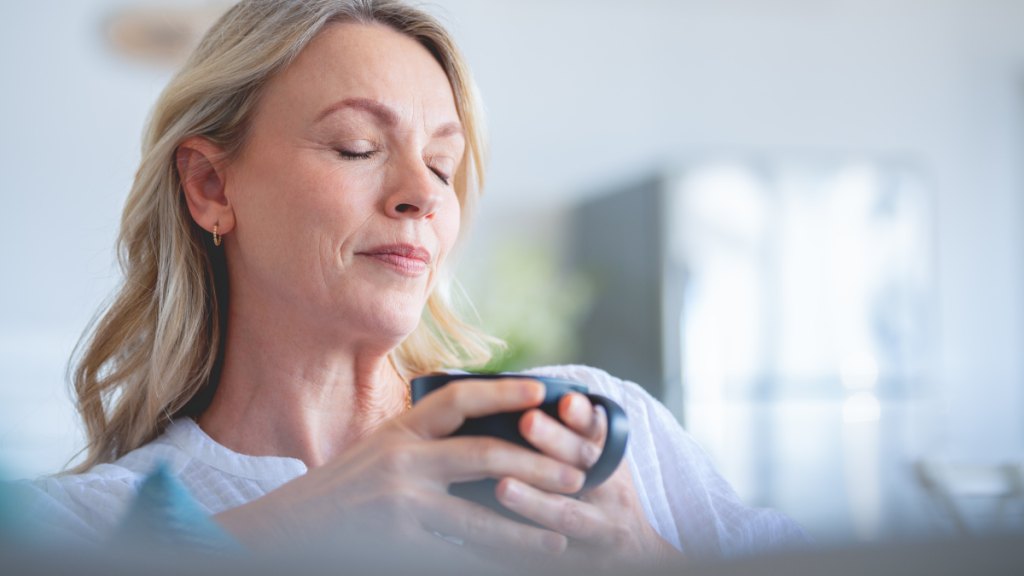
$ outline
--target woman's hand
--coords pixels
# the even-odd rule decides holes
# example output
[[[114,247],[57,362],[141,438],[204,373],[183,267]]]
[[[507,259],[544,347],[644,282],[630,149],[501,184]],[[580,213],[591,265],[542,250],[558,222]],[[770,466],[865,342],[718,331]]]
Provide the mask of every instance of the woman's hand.
[[[648,521],[640,503],[625,458],[616,471],[601,485],[587,492],[579,499],[546,490],[541,486],[512,477],[502,478],[497,487],[497,497],[504,506],[538,524],[568,537],[570,543],[565,557],[572,561],[604,566],[612,562],[662,563],[682,559],[681,553],[659,535]],[[596,462],[601,453],[607,429],[607,420],[603,410],[593,406],[585,396],[571,392],[559,402],[559,421],[538,410],[529,410],[520,421],[520,433],[542,452],[584,471]]]
[[[386,423],[335,460],[311,471],[257,500],[217,516],[218,521],[245,544],[299,545],[369,541],[381,537],[396,538],[415,544],[439,543],[438,533],[488,548],[502,548],[531,553],[563,553],[568,541],[562,534],[509,520],[480,505],[447,494],[448,484],[487,478],[508,478],[546,494],[571,494],[581,489],[585,476],[580,469],[557,458],[532,451],[498,439],[483,437],[449,437],[466,419],[501,412],[525,410],[540,405],[544,395],[543,385],[531,379],[469,380],[456,381],[431,394],[406,413]]]

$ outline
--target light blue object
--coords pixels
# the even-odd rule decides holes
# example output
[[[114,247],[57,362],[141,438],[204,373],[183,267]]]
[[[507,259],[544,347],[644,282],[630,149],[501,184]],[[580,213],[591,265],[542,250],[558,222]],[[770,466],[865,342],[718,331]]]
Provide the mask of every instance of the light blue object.
[[[244,548],[211,518],[192,496],[184,485],[161,462],[146,478],[113,539],[114,544],[129,543],[145,547],[198,549],[213,552],[241,552]]]
[[[0,545],[17,546],[32,546],[42,542],[46,542],[48,534],[44,532],[39,524],[32,522],[32,518],[28,511],[28,500],[23,483],[8,480],[5,474],[0,469]]]
[[[16,518],[14,492],[2,473],[0,473],[0,540],[9,541],[16,532],[15,529],[17,525]]]

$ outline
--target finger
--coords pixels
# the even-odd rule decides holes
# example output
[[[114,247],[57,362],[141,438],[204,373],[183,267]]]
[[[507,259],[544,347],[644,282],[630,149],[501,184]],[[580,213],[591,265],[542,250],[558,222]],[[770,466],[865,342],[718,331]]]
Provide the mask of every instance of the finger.
[[[568,544],[565,536],[554,532],[508,519],[483,506],[455,497],[447,495],[441,498],[433,497],[424,500],[423,516],[421,521],[425,528],[438,532],[444,535],[457,537],[469,543],[496,548],[511,548],[526,552],[557,554],[563,553]]]
[[[602,447],[597,443],[592,441],[569,429],[565,425],[541,411],[536,409],[526,412],[519,422],[520,433],[532,445],[542,452],[584,471],[588,469],[599,459]]]
[[[582,435],[593,440],[602,440],[604,432],[598,428],[598,422],[595,417],[595,408],[587,398],[581,394],[575,393],[568,393],[560,399],[558,407],[559,418],[570,428]]]
[[[496,493],[499,502],[509,509],[551,530],[572,538],[598,545],[614,544],[615,528],[604,517],[602,511],[594,505],[566,496],[545,492],[512,478],[504,478],[497,484]]]
[[[547,491],[568,494],[575,493],[582,489],[585,479],[585,473],[570,464],[500,439],[474,436],[459,436],[425,443],[417,452],[417,467],[422,477],[437,477],[445,484],[491,478],[513,477]]]
[[[606,439],[608,428],[607,412],[603,406],[593,406],[593,429],[595,433],[595,437],[599,439],[600,443],[603,445]]]
[[[466,419],[504,412],[520,411],[539,405],[544,399],[544,386],[534,379],[508,378],[509,379],[486,380],[467,379],[455,381],[424,397],[403,419],[406,426],[423,438],[439,438],[449,435],[461,426]]]

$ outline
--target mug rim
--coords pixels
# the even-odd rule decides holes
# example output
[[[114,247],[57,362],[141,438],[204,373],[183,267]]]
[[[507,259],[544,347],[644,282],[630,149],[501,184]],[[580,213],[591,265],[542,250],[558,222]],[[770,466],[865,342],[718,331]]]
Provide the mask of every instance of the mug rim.
[[[410,385],[413,403],[418,402],[425,395],[454,380],[470,379],[493,380],[511,378],[532,379],[540,382],[545,385],[545,390],[549,384],[567,388],[571,391],[583,394],[590,394],[589,387],[582,383],[565,378],[519,373],[485,373],[481,374],[457,372],[459,373],[434,373],[416,377],[410,381]],[[416,390],[417,386],[426,388],[417,398]]]

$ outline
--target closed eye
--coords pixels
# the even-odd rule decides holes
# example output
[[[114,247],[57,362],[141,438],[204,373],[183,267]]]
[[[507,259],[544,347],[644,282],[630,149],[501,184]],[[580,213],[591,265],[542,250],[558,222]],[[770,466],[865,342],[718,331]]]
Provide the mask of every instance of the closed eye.
[[[427,166],[438,178],[446,186],[451,186],[452,175],[456,169],[458,165],[456,161],[446,154],[428,156],[424,158],[424,162]]]
[[[359,152],[355,151],[350,151],[341,149],[337,151],[342,158],[355,160],[358,159],[367,159],[372,157],[378,151],[374,150],[363,151]]]
[[[451,177],[443,172],[435,168],[431,168],[431,170],[444,185],[449,186],[451,183]]]

